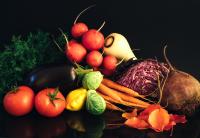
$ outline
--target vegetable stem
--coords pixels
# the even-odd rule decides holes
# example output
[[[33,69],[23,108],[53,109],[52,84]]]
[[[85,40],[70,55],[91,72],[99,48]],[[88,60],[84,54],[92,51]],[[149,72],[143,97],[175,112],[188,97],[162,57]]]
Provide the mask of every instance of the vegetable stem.
[[[52,34],[53,41],[58,48],[63,54],[64,52],[64,51],[59,45],[56,41],[53,35]]]
[[[104,26],[106,22],[104,21],[103,23],[97,31],[99,32],[103,27]]]
[[[66,36],[61,28],[58,28],[58,29],[64,37],[66,41],[66,45],[68,46],[69,42],[67,36]]]
[[[96,4],[92,5],[86,8],[79,13],[75,19],[74,23],[72,24],[76,24],[76,23],[78,19],[84,12],[93,7],[97,5],[94,5]]]
[[[166,55],[166,52],[167,44],[164,48],[164,57],[171,70],[175,70],[173,66],[171,64]]]

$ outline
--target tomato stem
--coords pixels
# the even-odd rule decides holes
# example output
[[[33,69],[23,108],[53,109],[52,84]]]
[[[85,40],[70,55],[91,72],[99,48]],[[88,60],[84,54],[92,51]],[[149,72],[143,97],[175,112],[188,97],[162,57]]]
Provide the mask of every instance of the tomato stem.
[[[19,89],[17,85],[11,87],[11,91],[8,93],[17,93],[17,92]]]
[[[55,106],[54,100],[64,100],[60,98],[58,98],[56,97],[59,91],[59,90],[58,86],[52,94],[49,92],[47,96],[50,98],[50,102]]]

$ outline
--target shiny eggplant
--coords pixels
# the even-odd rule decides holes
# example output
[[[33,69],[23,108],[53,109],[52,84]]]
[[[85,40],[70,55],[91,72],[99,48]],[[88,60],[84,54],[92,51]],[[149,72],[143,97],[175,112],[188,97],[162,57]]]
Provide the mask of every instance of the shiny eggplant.
[[[34,70],[29,74],[28,75],[25,80],[25,85],[27,85],[31,87],[35,92],[37,92],[45,88],[56,87],[58,87],[60,91],[64,94],[66,94],[71,90],[77,87],[77,77],[73,65],[69,64],[61,64],[57,65],[53,64],[55,65],[48,65],[37,68]]]

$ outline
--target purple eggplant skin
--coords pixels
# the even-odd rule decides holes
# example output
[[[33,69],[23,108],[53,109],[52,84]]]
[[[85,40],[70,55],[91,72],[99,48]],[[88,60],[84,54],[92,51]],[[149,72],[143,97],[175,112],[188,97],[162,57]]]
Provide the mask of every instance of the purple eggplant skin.
[[[36,93],[41,90],[47,88],[56,88],[58,87],[61,92],[65,95],[71,90],[72,90],[79,86],[77,86],[77,77],[75,72],[75,68],[70,64],[61,64],[55,65],[48,65],[42,66],[33,70],[32,72],[28,74],[25,80],[25,85],[27,85],[33,89]]]

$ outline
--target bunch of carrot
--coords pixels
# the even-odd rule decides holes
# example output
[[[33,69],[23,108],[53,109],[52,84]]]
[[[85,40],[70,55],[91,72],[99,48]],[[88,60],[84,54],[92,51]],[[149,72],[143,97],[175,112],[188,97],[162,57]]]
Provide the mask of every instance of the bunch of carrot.
[[[105,78],[104,78],[99,87],[97,90],[98,94],[102,96],[106,102],[106,108],[110,110],[116,110],[124,112],[124,110],[118,107],[117,104],[125,105],[126,106],[131,107],[146,108],[151,104],[147,102],[140,99],[145,99],[143,95],[141,95],[133,90],[118,84],[117,83]]]

